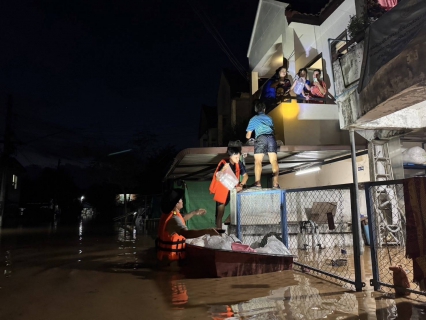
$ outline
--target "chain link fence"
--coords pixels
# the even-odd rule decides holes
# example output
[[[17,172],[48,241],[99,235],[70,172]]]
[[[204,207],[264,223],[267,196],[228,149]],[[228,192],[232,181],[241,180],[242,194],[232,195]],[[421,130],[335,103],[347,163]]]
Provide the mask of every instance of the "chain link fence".
[[[233,193],[231,197],[231,221],[230,232],[235,233],[242,242],[249,245],[253,248],[257,248],[265,245],[268,237],[274,235],[286,245],[288,245],[287,232],[287,221],[283,216],[283,199],[284,197],[283,190],[268,189],[254,190],[249,189],[239,193]]]
[[[375,290],[379,290],[391,293],[395,292],[396,285],[393,280],[393,272],[388,268],[392,266],[401,266],[407,274],[410,285],[411,298],[426,301],[426,291],[421,291],[418,285],[413,282],[413,261],[405,257],[407,245],[405,202],[404,201],[404,189],[402,180],[395,180],[393,181],[378,181],[365,184],[365,190],[367,206],[369,230],[370,230],[373,277],[372,283]]]
[[[359,229],[355,228],[352,214],[353,206],[353,185],[339,185],[339,186],[286,190],[286,207],[288,223],[289,245],[290,251],[298,257],[295,261],[302,271],[310,272],[342,285],[348,288],[360,290],[363,285],[360,278],[360,256],[354,253],[354,245],[360,247],[359,236]],[[358,271],[359,276],[355,277]]]
[[[269,236],[274,235],[285,244],[296,257],[294,261],[296,266],[305,272],[309,272],[324,276],[349,288],[360,290],[364,284],[361,282],[360,267],[360,257],[353,252],[355,242],[360,249],[359,234],[359,228],[353,228],[353,186],[349,185],[303,189],[282,190],[264,189],[256,191],[248,190],[231,196],[231,224],[229,232],[234,233],[246,244],[254,248],[260,247],[265,245]]]

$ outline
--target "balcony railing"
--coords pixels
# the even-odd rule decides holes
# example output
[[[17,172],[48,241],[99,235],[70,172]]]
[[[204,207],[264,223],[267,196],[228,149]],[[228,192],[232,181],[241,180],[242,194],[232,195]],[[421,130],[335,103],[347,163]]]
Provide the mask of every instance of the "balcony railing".
[[[264,99],[260,98],[260,100],[266,104],[266,113],[270,112],[283,103],[292,103],[294,102],[306,104],[328,104],[335,105],[336,101],[334,97],[329,93],[327,92],[326,96],[324,97],[311,96],[307,99],[301,99],[295,95],[291,95],[281,96],[274,99]]]

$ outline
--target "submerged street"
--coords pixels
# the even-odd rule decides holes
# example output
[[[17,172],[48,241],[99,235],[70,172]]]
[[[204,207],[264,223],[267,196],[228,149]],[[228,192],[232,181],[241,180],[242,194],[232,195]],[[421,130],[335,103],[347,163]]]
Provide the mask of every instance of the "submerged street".
[[[119,227],[101,228],[82,222],[78,225],[55,228],[51,226],[31,228],[2,229],[0,243],[2,275],[0,279],[0,318],[9,320],[20,319],[189,319],[383,319],[426,319],[425,307],[403,298],[394,299],[392,295],[385,296],[370,290],[356,293],[311,275],[295,271],[286,271],[255,276],[235,277],[216,279],[184,279],[177,270],[169,267],[161,270],[156,268],[153,238],[146,236],[138,236]]]

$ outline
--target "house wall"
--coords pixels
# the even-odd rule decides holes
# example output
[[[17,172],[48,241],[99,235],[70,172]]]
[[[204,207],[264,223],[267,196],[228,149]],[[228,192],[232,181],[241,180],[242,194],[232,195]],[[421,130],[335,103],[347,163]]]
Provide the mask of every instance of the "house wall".
[[[286,4],[271,0],[260,0],[257,15],[253,29],[254,33],[250,42],[248,54],[250,69],[255,70],[257,66],[259,68],[264,65],[273,53],[267,54],[274,46],[279,38],[281,43],[286,31],[287,25],[285,18],[285,12]],[[259,75],[261,77],[267,76],[262,71]]]
[[[287,145],[348,145],[350,141],[348,131],[340,129],[337,109],[337,105],[302,104],[292,101],[292,103],[283,103],[267,114],[273,119],[275,130],[275,138],[282,141]],[[355,140],[356,144],[365,144],[365,140],[360,136],[356,135]]]
[[[248,94],[244,94],[239,98],[235,99],[236,101],[236,123],[247,121],[251,118],[254,112],[254,108],[253,108],[251,99],[249,94],[247,93]]]
[[[296,176],[295,173],[292,173],[279,176],[279,183],[282,189],[290,189],[322,186],[344,184],[351,183],[353,182],[352,171],[352,164],[351,159],[349,159],[321,166],[321,170],[319,171]],[[367,155],[363,155],[356,158],[358,170],[358,182],[365,182],[370,181],[369,164],[368,157]]]
[[[298,23],[292,23],[288,25],[285,15],[286,4],[267,0],[261,0],[259,6],[258,16],[256,20],[248,54],[250,68],[254,71],[259,71],[259,77],[272,76],[271,72],[264,74],[267,68],[266,63],[275,64],[270,68],[272,72],[276,68],[275,61],[271,61],[271,57],[274,51],[274,46],[280,45],[276,41],[281,41],[282,50],[283,56],[289,60],[289,73],[292,78],[300,68],[304,67],[314,59],[318,54],[322,53],[325,68],[324,73],[324,79],[328,87],[331,94],[334,95],[332,66],[329,50],[329,39],[337,38],[346,28],[349,22],[350,15],[355,15],[355,0],[347,0],[341,4],[321,26],[315,26]]]
[[[329,39],[336,39],[347,27],[351,15],[355,15],[355,0],[345,0],[330,16],[330,17],[319,26],[315,26],[298,23],[291,23],[290,26],[294,31],[294,41],[296,64],[295,62],[296,71],[303,67],[304,67],[314,59],[321,52],[325,69],[324,71],[323,69],[324,79],[327,84],[328,89],[331,94],[335,95],[333,83],[333,73],[329,48]]]
[[[217,128],[209,128],[205,134],[199,139],[199,147],[217,147],[218,145],[217,141],[218,137],[218,132]]]

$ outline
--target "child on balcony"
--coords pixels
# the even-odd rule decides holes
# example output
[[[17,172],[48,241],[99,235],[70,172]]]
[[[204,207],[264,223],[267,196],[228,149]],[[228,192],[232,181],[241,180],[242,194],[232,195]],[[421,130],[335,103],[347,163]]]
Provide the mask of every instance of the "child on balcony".
[[[298,103],[302,103],[308,100],[309,100],[309,92],[311,88],[310,86],[311,84],[309,80],[307,80],[307,75],[308,73],[306,68],[301,68],[295,78],[295,80],[292,86],[291,85],[291,90],[293,90],[297,97],[297,101]]]

